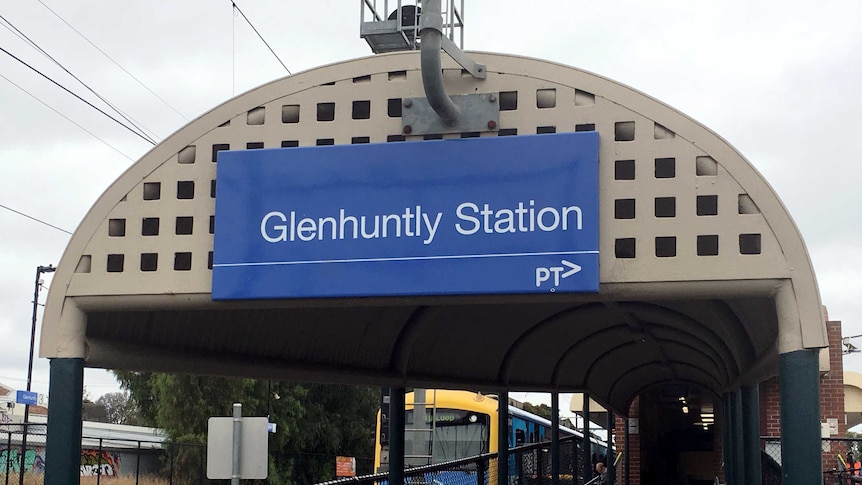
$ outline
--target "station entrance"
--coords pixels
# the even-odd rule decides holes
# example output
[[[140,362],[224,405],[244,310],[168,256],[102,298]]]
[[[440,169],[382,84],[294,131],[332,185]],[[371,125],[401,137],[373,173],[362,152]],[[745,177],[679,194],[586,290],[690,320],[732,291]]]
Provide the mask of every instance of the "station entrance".
[[[51,359],[51,395],[55,402],[80,402],[83,366],[403,387],[585,392],[622,417],[638,395],[653,419],[638,418],[655,437],[649,453],[661,453],[637,474],[664,480],[709,442],[720,439],[727,484],[753,483],[758,428],[749,420],[758,382],[777,374],[781,376],[782,412],[794,417],[782,420],[785,484],[811,484],[820,480],[818,396],[819,349],[826,346],[824,318],[812,266],[799,231],[775,193],[747,160],[713,132],[670,107],[631,88],[587,72],[541,60],[498,54],[470,53],[483,67],[485,78],[470,76],[450,58],[440,68],[449,95],[479,95],[497,111],[496,121],[468,131],[423,132],[422,126],[404,124],[423,90],[420,54],[402,51],[338,63],[277,80],[219,105],[156,146],[105,191],[75,232],[58,267],[45,312],[40,356]],[[217,213],[224,193],[233,193],[221,178],[221,153],[259,150],[289,159],[367,144],[423,153],[427,144],[486,147],[507,137],[554,141],[561,134],[596,139],[596,291],[566,292],[572,261],[533,266],[526,282],[531,291],[474,292],[470,294],[305,295],[297,298],[214,299],[214,274],[220,266],[218,238],[232,230]],[[659,404],[682,390],[699,390],[727,415],[728,435],[682,434],[682,423]],[[74,424],[81,414],[54,404],[49,427],[48,483],[62,483],[63,474],[77,469]],[[477,150],[462,162],[487,168],[490,180],[496,162]],[[460,211],[484,227],[482,199]],[[390,287],[414,285],[411,274],[391,276]],[[544,196],[540,193],[515,199],[512,211]],[[527,153],[519,159],[526,173],[540,161]],[[728,456],[723,445],[732,442],[739,455]],[[266,213],[247,212],[259,225]],[[551,228],[555,217],[548,212],[542,223]],[[416,180],[414,192],[432,192]],[[245,279],[238,286],[254,287],[257,280]],[[280,212],[290,220],[290,207]]]

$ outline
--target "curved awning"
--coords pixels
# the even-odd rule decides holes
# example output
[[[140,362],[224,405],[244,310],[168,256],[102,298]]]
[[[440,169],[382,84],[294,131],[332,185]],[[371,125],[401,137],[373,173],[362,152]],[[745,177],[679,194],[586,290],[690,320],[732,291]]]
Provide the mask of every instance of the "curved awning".
[[[40,352],[41,357],[84,357],[86,366],[405,386],[572,391],[585,390],[622,414],[640,390],[666,382],[692,383],[717,393],[776,374],[778,353],[826,346],[825,327],[814,273],[801,236],[776,194],[750,163],[719,136],[674,109],[631,88],[585,71],[540,60],[505,55],[472,53],[473,59],[488,66],[485,81],[463,75],[454,63],[443,64],[448,94],[496,93],[501,109],[498,129],[480,133],[482,137],[577,131],[599,132],[600,290],[598,294],[517,295],[212,302],[211,289],[217,151],[356,143],[417,142],[424,136],[402,134],[401,99],[423,95],[418,53],[407,52],[346,61],[280,79],[227,101],[167,138],[124,173],[93,206],[72,237],[56,273],[46,309]],[[442,138],[476,136],[454,133]]]

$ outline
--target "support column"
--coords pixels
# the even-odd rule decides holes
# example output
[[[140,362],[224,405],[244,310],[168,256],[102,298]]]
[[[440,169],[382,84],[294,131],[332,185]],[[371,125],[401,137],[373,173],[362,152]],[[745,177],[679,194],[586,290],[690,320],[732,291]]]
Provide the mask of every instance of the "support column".
[[[583,403],[582,410],[584,418],[583,427],[582,458],[583,472],[584,482],[588,482],[593,475],[591,456],[590,427],[590,398],[589,394],[585,392],[583,395]]]
[[[508,393],[507,391],[500,391],[498,399],[498,426],[497,447],[498,451],[497,470],[497,485],[509,485],[509,434]]]
[[[391,388],[390,393],[389,452],[389,461],[388,484],[399,485],[404,484],[405,452],[405,388]]]
[[[84,360],[80,358],[55,358],[50,361],[50,373],[49,394],[53,403],[48,418],[47,429],[45,485],[63,485],[80,482],[82,423],[83,377]]]
[[[559,402],[559,393],[554,391],[551,395],[551,412],[552,416],[551,423],[551,481],[552,485],[559,485],[560,481],[560,437]]]
[[[738,485],[743,485],[747,483],[744,479],[745,456],[744,451],[744,433],[741,391],[730,392],[731,400],[731,406],[733,415],[732,442],[734,460],[733,458],[734,466],[731,472],[734,478],[734,483]]]
[[[733,431],[734,425],[732,403],[732,393],[727,392],[722,397],[723,420],[722,425],[722,440],[723,458],[725,482],[729,485],[740,485],[735,482],[734,470],[736,469],[735,458],[735,454],[733,448]]]
[[[741,390],[743,435],[744,483],[758,483],[762,480],[761,465],[760,430],[759,393],[758,384],[751,386],[744,386]]]
[[[781,450],[782,462],[782,485],[808,485],[822,482],[819,394],[819,349],[806,349],[781,354],[779,366],[779,383],[782,444]]]
[[[615,462],[615,456],[612,448],[614,441],[613,434],[615,427],[615,421],[613,411],[608,408],[607,415],[607,442],[608,446],[606,464],[608,477],[607,484],[610,485],[615,485],[616,474],[614,460]]]

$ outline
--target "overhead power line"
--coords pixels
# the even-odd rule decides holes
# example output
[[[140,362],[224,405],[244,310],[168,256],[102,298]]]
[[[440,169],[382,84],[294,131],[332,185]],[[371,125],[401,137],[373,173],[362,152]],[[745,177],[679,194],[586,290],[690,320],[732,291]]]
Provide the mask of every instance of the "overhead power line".
[[[87,133],[132,162],[136,161],[135,160],[117,148],[84,127],[45,102],[21,86],[1,74],[0,73],[0,78],[2,78],[35,100]]]
[[[236,9],[261,40],[275,57],[289,75],[291,75],[290,71],[275,52],[272,48],[266,41],[263,37],[238,6],[235,1],[231,0],[232,5],[234,9]]]
[[[130,127],[124,123],[67,88],[16,56],[11,53],[2,47],[0,47],[0,51],[6,54],[44,78],[62,89],[76,98],[110,119],[119,125],[146,141],[153,145],[157,143],[143,134]]]
[[[127,70],[109,55],[73,26],[61,16],[47,5],[41,0],[37,0],[41,4],[50,12],[99,52],[156,98],[182,118],[188,122],[188,118],[170,104],[151,89],[134,75]]]
[[[136,128],[140,132],[146,135],[149,140],[155,144],[150,134],[155,136],[154,132],[148,129],[128,116],[121,110],[96,91],[72,72],[19,29],[6,18],[0,15],[0,20],[4,21],[10,27],[33,47],[39,52],[69,75],[99,99],[112,109],[130,124]]]
[[[57,230],[58,230],[67,234],[72,235],[72,232],[66,230],[54,225],[22,212],[16,210],[4,205],[0,204],[0,208],[2,208],[24,217]]]

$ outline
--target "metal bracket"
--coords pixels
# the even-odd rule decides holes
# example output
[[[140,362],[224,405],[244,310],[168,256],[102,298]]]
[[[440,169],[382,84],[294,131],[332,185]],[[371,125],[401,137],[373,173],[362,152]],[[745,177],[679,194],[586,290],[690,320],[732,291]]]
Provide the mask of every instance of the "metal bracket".
[[[485,79],[486,77],[485,65],[476,63],[471,59],[451,40],[447,36],[442,36],[441,41],[443,50],[464,69],[470,73],[474,78],[481,79]]]
[[[499,123],[499,102],[496,93],[477,94],[452,96],[450,98],[460,110],[461,116],[455,126],[447,126],[436,113],[426,98],[405,98],[402,102],[402,129],[404,134],[420,135],[431,134],[496,131]]]

